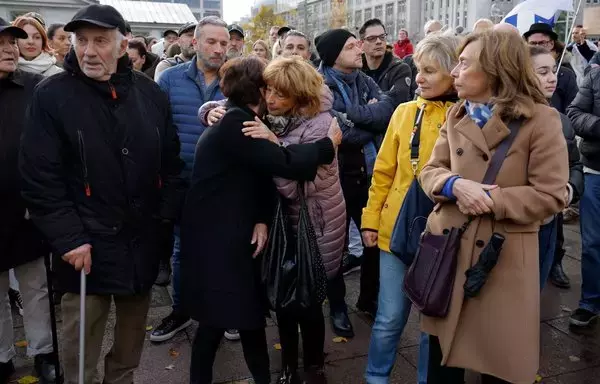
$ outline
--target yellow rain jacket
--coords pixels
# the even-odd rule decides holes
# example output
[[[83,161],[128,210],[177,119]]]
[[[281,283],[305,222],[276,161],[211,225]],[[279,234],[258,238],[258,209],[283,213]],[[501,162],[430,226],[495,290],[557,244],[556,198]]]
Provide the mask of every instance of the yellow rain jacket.
[[[414,101],[401,104],[393,114],[387,131],[375,163],[367,206],[363,209],[362,222],[362,230],[373,230],[378,232],[378,245],[381,250],[390,252],[390,241],[395,222],[407,192],[415,176],[410,158],[411,146],[411,135],[414,128],[415,118],[420,109],[424,108],[421,127],[419,154],[416,176],[418,176],[421,170],[428,161],[430,157],[441,127],[445,123],[447,110],[455,103],[447,101],[429,101],[419,97]]]

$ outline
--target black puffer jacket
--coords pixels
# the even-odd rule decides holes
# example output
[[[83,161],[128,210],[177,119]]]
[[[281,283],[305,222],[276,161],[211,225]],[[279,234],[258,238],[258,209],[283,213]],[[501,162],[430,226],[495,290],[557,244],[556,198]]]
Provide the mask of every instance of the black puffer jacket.
[[[571,122],[567,116],[561,113],[560,114],[563,131],[567,144],[569,156],[569,183],[573,190],[573,199],[570,203],[576,203],[583,194],[584,187],[583,166],[580,160],[580,154],[578,149],[574,130],[573,130]]]
[[[92,244],[92,268],[88,280],[88,294],[128,295],[144,293],[150,290],[157,274],[161,250],[169,253],[167,236],[170,232],[162,219],[175,219],[180,210],[179,198],[184,190],[183,180],[179,176],[184,164],[179,157],[179,139],[171,118],[169,103],[166,96],[155,83],[144,75],[133,71],[126,56],[119,60],[117,72],[106,82],[93,81],[81,72],[73,51],[65,59],[65,72],[49,78],[39,84],[34,94],[22,142],[20,165],[23,181],[23,194],[34,222],[48,240],[56,257],[57,290],[79,293],[79,275],[72,266],[61,260],[62,255],[86,243]]]
[[[26,214],[25,203],[20,194],[20,179],[18,167],[18,154],[21,136],[25,123],[27,106],[32,97],[34,88],[44,77],[40,75],[18,70],[0,81],[0,211],[2,215],[0,222],[0,273],[17,266],[22,265],[37,259],[49,253],[43,239],[30,220],[25,219]]]
[[[371,76],[371,72],[377,72],[376,77],[372,77],[384,93],[392,98],[395,107],[402,103],[412,100],[411,94],[412,78],[412,72],[408,64],[399,59],[392,54],[387,52],[381,65],[381,71],[370,71],[368,65],[365,55],[363,53],[363,71],[367,74]]]
[[[558,74],[557,88],[551,99],[552,106],[558,110],[562,114],[566,113],[566,110],[576,96],[578,91],[577,79],[574,71],[566,67],[562,66]]]
[[[567,109],[567,115],[571,120],[575,133],[582,138],[580,149],[583,165],[600,172],[600,68],[594,68],[586,75],[577,95],[573,102]]]

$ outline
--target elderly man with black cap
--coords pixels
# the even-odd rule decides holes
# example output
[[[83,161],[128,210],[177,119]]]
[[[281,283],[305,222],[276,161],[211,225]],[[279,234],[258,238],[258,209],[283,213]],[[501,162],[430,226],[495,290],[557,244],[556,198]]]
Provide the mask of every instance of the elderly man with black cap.
[[[244,44],[245,36],[242,27],[236,24],[232,24],[228,26],[230,38],[227,50],[226,56],[228,60],[238,57],[242,57],[244,50]]]
[[[4,20],[0,19],[0,154],[3,163],[0,169],[0,210],[2,217],[0,224],[0,383],[7,383],[15,369],[11,360],[15,357],[13,325],[8,296],[9,284],[9,269],[14,268],[15,274],[21,283],[20,290],[23,300],[24,329],[28,344],[28,354],[34,356],[36,373],[43,384],[57,383],[54,366],[56,359],[52,342],[52,331],[44,257],[49,254],[49,250],[42,237],[35,228],[26,211],[25,203],[20,194],[20,180],[18,168],[18,158],[20,139],[26,120],[26,108],[32,97],[34,88],[44,77],[40,75],[26,72],[17,69],[19,53],[17,45],[17,39],[27,38],[27,33],[20,28],[12,26]]]
[[[106,5],[90,5],[80,10],[63,29],[74,34],[74,44],[64,63],[65,72],[48,79],[35,89],[22,139],[20,161],[22,192],[32,220],[47,240],[55,257],[53,265],[57,276],[56,288],[62,292],[63,360],[66,384],[94,382],[107,320],[113,300],[116,307],[116,323],[113,347],[104,360],[104,384],[129,384],[133,382],[133,372],[139,364],[145,337],[146,318],[150,303],[150,293],[163,252],[171,253],[173,224],[180,211],[180,197],[186,186],[179,175],[183,166],[179,153],[179,140],[172,120],[167,97],[151,79],[133,71],[126,55],[125,22],[118,10]],[[78,379],[80,308],[80,276],[83,272],[87,277],[87,294],[85,298],[85,377]]]
[[[344,133],[343,142],[339,149],[340,178],[346,202],[348,223],[353,220],[360,228],[362,209],[366,206],[370,181],[378,149],[395,107],[393,100],[382,92],[373,79],[361,71],[363,65],[361,44],[352,33],[344,29],[333,29],[315,38],[317,50],[322,61],[319,70],[324,76],[326,84],[334,94],[333,108]],[[361,269],[361,290],[357,305],[360,310],[371,313],[376,311],[378,280],[378,250],[372,245],[367,244]],[[345,301],[345,284],[341,272],[337,278],[331,280],[328,294],[331,311],[331,320],[334,332],[340,336],[349,337],[353,336],[353,330],[347,314],[347,307]]]
[[[179,29],[178,34],[179,38],[178,43],[181,49],[181,53],[171,58],[163,59],[156,67],[154,78],[157,82],[161,75],[167,68],[190,61],[195,55],[193,44],[194,33],[197,23],[195,22],[190,22],[185,24]]]

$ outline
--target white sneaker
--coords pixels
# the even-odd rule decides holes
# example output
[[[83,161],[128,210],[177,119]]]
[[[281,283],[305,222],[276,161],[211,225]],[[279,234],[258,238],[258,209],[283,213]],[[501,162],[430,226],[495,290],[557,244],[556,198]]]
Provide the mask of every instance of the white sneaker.
[[[240,338],[239,331],[236,329],[229,329],[225,331],[224,335],[226,339],[232,341],[236,341],[240,340]]]

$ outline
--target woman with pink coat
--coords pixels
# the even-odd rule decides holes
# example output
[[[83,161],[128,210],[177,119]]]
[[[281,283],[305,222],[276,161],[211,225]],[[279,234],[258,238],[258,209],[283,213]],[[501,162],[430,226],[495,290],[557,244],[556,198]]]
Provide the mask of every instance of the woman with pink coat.
[[[333,96],[324,84],[321,76],[309,63],[297,57],[279,58],[268,65],[264,73],[264,78],[266,83],[265,98],[270,128],[258,122],[246,122],[245,134],[256,138],[268,139],[283,146],[314,142],[326,136],[331,124],[337,124],[330,112],[333,101]],[[327,274],[329,279],[335,277],[341,266],[345,238],[346,218],[346,209],[340,182],[337,160],[319,168],[315,180],[304,184],[305,198]],[[298,364],[298,324],[301,328],[303,343],[304,365],[306,383],[313,384],[325,383],[324,364],[324,352],[325,325],[321,304],[304,311],[277,311],[284,369],[276,383],[281,384],[302,382],[296,372]],[[275,183],[284,200],[284,204],[292,231],[296,232],[300,206],[298,182],[290,180],[276,178]]]

